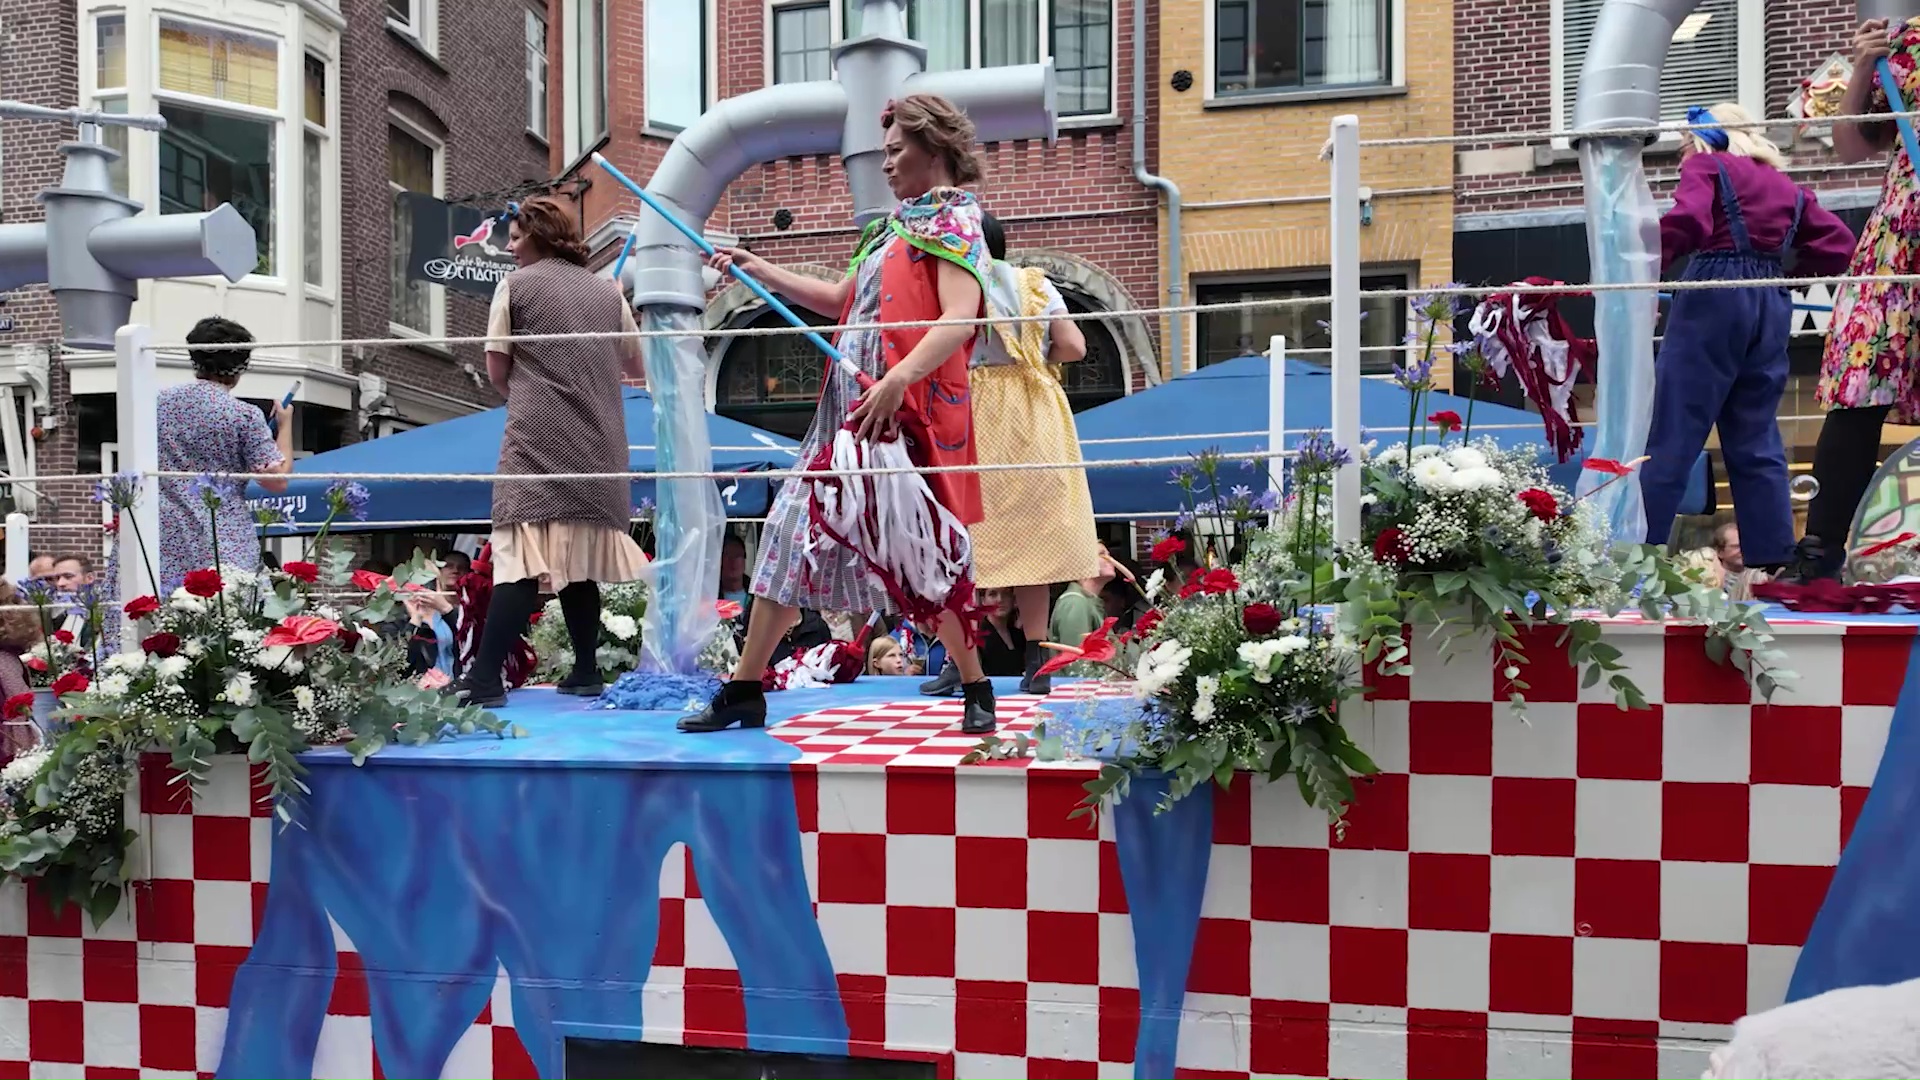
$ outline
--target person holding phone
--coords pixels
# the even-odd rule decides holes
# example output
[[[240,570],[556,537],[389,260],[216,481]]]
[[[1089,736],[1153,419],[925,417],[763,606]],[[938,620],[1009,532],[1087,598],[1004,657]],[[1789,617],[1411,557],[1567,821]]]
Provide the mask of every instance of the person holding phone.
[[[198,474],[271,473],[274,478],[258,482],[269,493],[285,492],[293,459],[291,403],[279,403],[273,414],[277,430],[271,430],[260,409],[235,397],[233,390],[250,363],[253,335],[237,322],[213,316],[198,322],[186,337],[190,345],[216,347],[192,350],[195,380],[161,389],[156,399],[160,470]],[[216,480],[221,502],[216,514],[211,514],[193,479],[160,479],[158,485],[160,499],[159,586],[161,596],[178,586],[189,571],[215,567],[215,536],[217,527],[219,568],[258,572],[260,565],[260,547],[253,518],[246,502],[247,481]]]

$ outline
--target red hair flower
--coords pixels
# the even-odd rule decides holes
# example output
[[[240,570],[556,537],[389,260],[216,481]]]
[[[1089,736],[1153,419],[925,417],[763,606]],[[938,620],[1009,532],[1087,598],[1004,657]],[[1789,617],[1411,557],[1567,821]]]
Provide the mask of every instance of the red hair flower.
[[[1537,488],[1531,488],[1517,493],[1516,497],[1534,517],[1544,522],[1551,522],[1559,515],[1559,509],[1556,498],[1548,491]]]
[[[68,694],[85,692],[90,685],[90,681],[86,675],[80,672],[74,671],[63,674],[53,683],[51,688],[56,697],[63,697]]]
[[[225,585],[216,569],[199,569],[187,573],[183,581],[183,586],[190,595],[203,598],[210,598],[220,593]]]
[[[17,720],[30,716],[34,702],[34,693],[28,692],[14,695],[6,699],[3,710],[4,718],[8,720]]]
[[[134,619],[141,619],[152,615],[158,612],[160,606],[156,596],[148,595],[134,598],[125,604],[124,609],[127,616]]]
[[[337,635],[342,628],[338,622],[316,616],[288,616],[264,636],[262,647],[317,645]]]

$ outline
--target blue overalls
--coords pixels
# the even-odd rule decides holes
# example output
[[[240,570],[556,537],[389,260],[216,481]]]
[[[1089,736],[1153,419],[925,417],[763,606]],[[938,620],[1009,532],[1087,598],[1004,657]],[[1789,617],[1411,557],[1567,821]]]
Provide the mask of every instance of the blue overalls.
[[[1649,543],[1664,544],[1709,430],[1717,426],[1746,564],[1760,566],[1792,562],[1794,542],[1786,456],[1776,417],[1787,379],[1792,306],[1789,289],[1752,287],[1675,290],[1657,363],[1651,430],[1641,480]],[[1718,189],[1733,248],[1695,253],[1681,280],[1763,279],[1784,277],[1783,259],[1793,246],[1804,205],[1804,192],[1797,193],[1793,217],[1779,250],[1763,253],[1753,249],[1739,201],[1724,163],[1719,165]]]

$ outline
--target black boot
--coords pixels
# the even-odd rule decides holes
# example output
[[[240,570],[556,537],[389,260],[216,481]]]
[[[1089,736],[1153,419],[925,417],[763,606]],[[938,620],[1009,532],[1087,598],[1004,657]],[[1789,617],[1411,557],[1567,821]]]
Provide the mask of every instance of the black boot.
[[[1020,687],[1022,693],[1044,696],[1051,692],[1051,674],[1040,674],[1039,669],[1050,659],[1050,652],[1037,642],[1030,642],[1026,644],[1025,661],[1025,672]]]
[[[1803,537],[1796,546],[1794,563],[1776,580],[1784,584],[1804,585],[1816,580],[1839,580],[1845,559],[1845,548],[1829,550],[1820,537],[1810,534]]]
[[[761,728],[765,726],[767,715],[767,703],[760,682],[733,680],[725,683],[708,705],[700,711],[681,718],[676,726],[683,732],[707,733],[721,731],[737,723],[743,728]]]
[[[598,585],[593,582],[574,582],[557,594],[575,654],[575,661],[571,673],[557,685],[558,692],[567,695],[589,697],[599,696],[605,689],[598,667],[597,651],[599,638],[601,606]]]
[[[961,679],[956,665],[949,659],[944,663],[935,677],[922,683],[919,688],[919,693],[924,696],[949,697],[961,689]]]
[[[993,734],[997,727],[996,704],[992,683],[984,679],[978,682],[963,684],[962,689],[965,703],[961,729],[964,734],[973,735]]]

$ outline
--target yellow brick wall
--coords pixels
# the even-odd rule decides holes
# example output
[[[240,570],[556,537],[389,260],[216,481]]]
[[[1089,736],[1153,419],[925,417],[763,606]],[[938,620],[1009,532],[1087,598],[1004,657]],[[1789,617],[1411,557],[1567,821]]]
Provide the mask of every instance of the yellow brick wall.
[[[1187,298],[1210,276],[1273,273],[1278,276],[1325,267],[1328,262],[1328,164],[1318,159],[1334,115],[1358,115],[1362,139],[1451,134],[1453,110],[1452,0],[1397,0],[1405,27],[1395,45],[1404,48],[1405,94],[1381,97],[1206,108],[1206,8],[1215,0],[1163,0],[1160,7],[1159,171],[1179,185],[1184,201],[1182,256]],[[1362,262],[1412,269],[1415,285],[1440,283],[1451,279],[1453,152],[1444,146],[1362,149],[1361,183],[1374,191],[1372,224],[1362,227]],[[1314,200],[1229,208],[1190,205],[1249,199],[1310,199]],[[1194,86],[1182,94],[1163,84],[1179,69],[1193,73]],[[1194,320],[1186,321],[1188,363],[1195,347]],[[1162,274],[1165,278],[1166,224],[1163,207],[1161,224]],[[1438,189],[1430,193],[1395,195],[1410,189]]]

